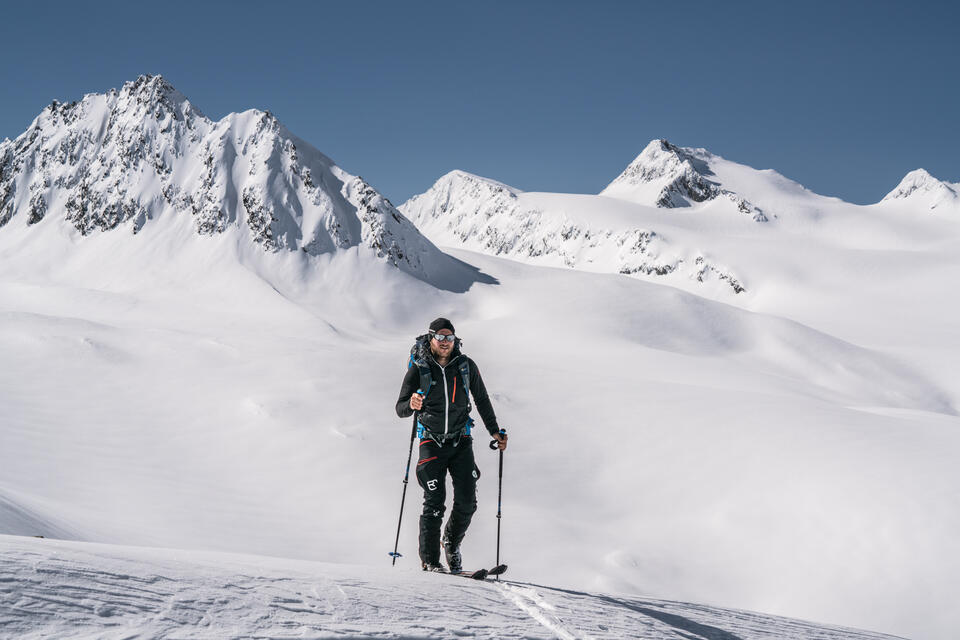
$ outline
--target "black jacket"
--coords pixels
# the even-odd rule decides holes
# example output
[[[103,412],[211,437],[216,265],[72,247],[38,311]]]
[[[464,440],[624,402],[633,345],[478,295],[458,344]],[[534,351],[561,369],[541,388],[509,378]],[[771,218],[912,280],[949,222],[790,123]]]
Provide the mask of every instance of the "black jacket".
[[[439,435],[453,434],[463,429],[469,417],[469,402],[474,403],[488,432],[492,435],[498,433],[499,429],[494,411],[478,369],[474,361],[455,349],[448,364],[442,369],[430,355],[425,359],[431,368],[432,380],[431,388],[425,397],[423,407],[419,414],[419,421],[427,430]],[[409,405],[410,398],[420,387],[420,374],[417,366],[410,366],[404,377],[396,407],[396,414],[402,418],[410,417],[414,412]],[[469,362],[469,401],[464,391],[459,366],[463,357]]]

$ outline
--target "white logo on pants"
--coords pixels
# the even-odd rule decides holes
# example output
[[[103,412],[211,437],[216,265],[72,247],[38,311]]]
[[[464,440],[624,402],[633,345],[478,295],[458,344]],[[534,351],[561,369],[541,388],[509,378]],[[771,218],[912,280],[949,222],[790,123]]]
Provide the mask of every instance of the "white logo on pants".
[[[430,491],[436,490],[437,486],[437,481],[436,479],[432,479],[427,482],[427,486]]]

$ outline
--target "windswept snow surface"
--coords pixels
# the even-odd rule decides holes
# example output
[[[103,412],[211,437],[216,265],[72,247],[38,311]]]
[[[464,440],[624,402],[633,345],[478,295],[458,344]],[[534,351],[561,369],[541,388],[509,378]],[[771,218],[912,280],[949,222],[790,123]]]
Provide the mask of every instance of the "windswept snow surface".
[[[251,556],[46,541],[0,535],[0,634],[24,639],[37,638],[335,638],[370,637],[403,640],[416,638],[563,639],[611,638],[727,640],[892,640],[891,636],[681,602],[587,593],[518,581],[479,582],[413,570],[342,565]]]
[[[112,543],[230,551],[379,566],[392,548],[411,425],[392,413],[411,340],[433,316],[451,317],[489,385],[500,420],[513,436],[505,459],[503,551],[513,579],[560,588],[644,595],[747,609],[922,638],[948,638],[958,620],[952,605],[959,573],[956,449],[960,442],[954,390],[904,359],[788,321],[627,277],[530,266],[465,251],[455,255],[497,284],[475,285],[466,295],[440,291],[375,259],[344,252],[308,274],[291,268],[288,255],[274,255],[258,274],[218,250],[217,239],[191,235],[173,260],[158,264],[148,246],[113,252],[85,239],[69,252],[8,254],[0,286],[0,493],[8,504],[32,513],[35,531],[1,522],[4,530]],[[480,508],[463,548],[467,565],[493,563],[497,458],[479,438]],[[400,543],[402,569],[415,566],[419,490],[411,485]]]
[[[781,176],[714,158],[706,163],[717,185],[765,211],[765,223],[722,194],[689,206],[665,208],[602,195],[530,194],[455,174],[448,191],[477,205],[451,228],[438,209],[423,232],[438,243],[459,247],[446,256],[364,187],[338,179],[325,197],[353,204],[279,223],[292,246],[267,249],[236,205],[223,232],[198,233],[202,216],[170,206],[151,188],[104,170],[156,208],[135,234],[136,216],[113,229],[54,198],[32,224],[29,193],[52,195],[41,175],[26,169],[46,148],[41,130],[0,148],[25,164],[2,177],[6,206],[18,203],[0,234],[0,532],[123,545],[239,552],[366,566],[341,570],[375,592],[392,548],[411,424],[393,412],[411,341],[433,317],[450,317],[476,360],[512,443],[505,457],[502,555],[514,580],[553,589],[632,594],[618,599],[648,610],[637,595],[747,609],[917,638],[951,640],[960,626],[960,218],[942,204],[932,211],[919,192],[863,207],[812,194]],[[363,212],[403,230],[422,267],[404,268],[356,235],[330,251],[304,251],[300,242],[315,231],[362,224]],[[498,457],[477,442],[480,505],[462,552],[468,566],[493,564]],[[220,188],[275,177],[293,191],[268,192],[291,203],[305,183],[237,157]],[[415,567],[419,489],[411,483],[399,548],[401,573]],[[499,604],[555,624],[534,597]],[[672,614],[740,637],[751,637],[690,613]],[[418,609],[420,620],[447,619],[443,604]],[[520,208],[486,208],[469,190]],[[197,120],[197,127],[227,127],[246,119]],[[490,249],[471,230],[487,230],[504,252]],[[673,625],[673,634],[728,637]]]

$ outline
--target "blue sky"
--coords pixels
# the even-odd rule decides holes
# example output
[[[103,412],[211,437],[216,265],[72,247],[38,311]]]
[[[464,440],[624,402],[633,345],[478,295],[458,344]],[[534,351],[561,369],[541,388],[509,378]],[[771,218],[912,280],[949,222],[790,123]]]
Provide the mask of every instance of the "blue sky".
[[[704,147],[731,160],[778,171],[820,193],[860,203],[876,202],[909,171],[922,166],[941,179],[960,182],[960,36],[960,9],[948,2],[523,2],[174,2],[2,3],[3,63],[0,67],[0,138],[20,135],[45,105],[115,88],[143,73],[162,74],[210,118],[251,108],[270,109],[288,127],[350,172],[362,175],[397,204],[426,189],[444,172],[460,169],[499,180],[524,190],[597,193],[654,138],[664,137],[681,146]]]

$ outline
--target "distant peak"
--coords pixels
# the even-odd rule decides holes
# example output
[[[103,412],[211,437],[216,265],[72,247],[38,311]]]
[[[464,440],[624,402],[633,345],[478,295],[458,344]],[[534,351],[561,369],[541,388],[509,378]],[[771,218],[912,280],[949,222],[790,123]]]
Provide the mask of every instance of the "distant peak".
[[[707,163],[693,155],[692,150],[681,148],[664,139],[654,139],[601,194],[610,195],[622,190],[647,185],[656,186],[655,206],[671,208],[678,206],[689,206],[689,201],[700,202],[715,197],[720,189],[706,177],[713,175]]]
[[[176,98],[174,97],[185,98],[176,88],[164,79],[162,75],[155,75],[145,74],[139,76],[136,80],[125,82],[120,92],[130,95],[136,95],[150,98],[161,97]]]
[[[769,220],[762,210],[739,195],[721,187],[709,163],[723,160],[702,148],[687,148],[678,146],[661,138],[652,140],[624,171],[602,191],[601,195],[621,198],[662,208],[675,208],[686,207],[724,196],[734,203],[740,212],[752,216],[755,221],[761,222]]]
[[[449,172],[436,181],[435,186],[444,184],[459,183],[469,183],[485,185],[499,190],[504,189],[512,193],[520,193],[520,190],[493,179],[481,176],[457,169]]]
[[[440,178],[440,180],[472,179],[479,179],[481,177],[462,170],[456,169],[449,172]]]
[[[626,177],[632,182],[648,182],[659,179],[671,174],[676,175],[680,173],[696,173],[702,176],[711,176],[712,172],[706,161],[713,156],[704,149],[696,149],[681,147],[671,143],[666,139],[653,139],[633,161],[621,177]]]
[[[653,139],[644,149],[641,155],[646,154],[653,154],[661,152],[682,153],[682,149],[665,139]]]
[[[650,158],[667,154],[674,156],[683,161],[689,160],[691,161],[708,159],[714,155],[702,148],[697,148],[681,147],[661,138],[652,140],[644,149],[638,157],[637,160],[644,157]]]
[[[124,83],[119,92],[111,91],[110,93],[118,96],[120,103],[132,106],[139,105],[151,109],[158,107],[176,113],[182,117],[189,114],[204,117],[189,101],[184,94],[179,91],[162,76],[146,74],[140,76],[135,80]]]
[[[923,168],[919,168],[906,174],[897,187],[885,196],[883,201],[908,198],[916,195],[935,194],[942,197],[947,196],[957,197],[957,193],[952,186],[936,178]]]

